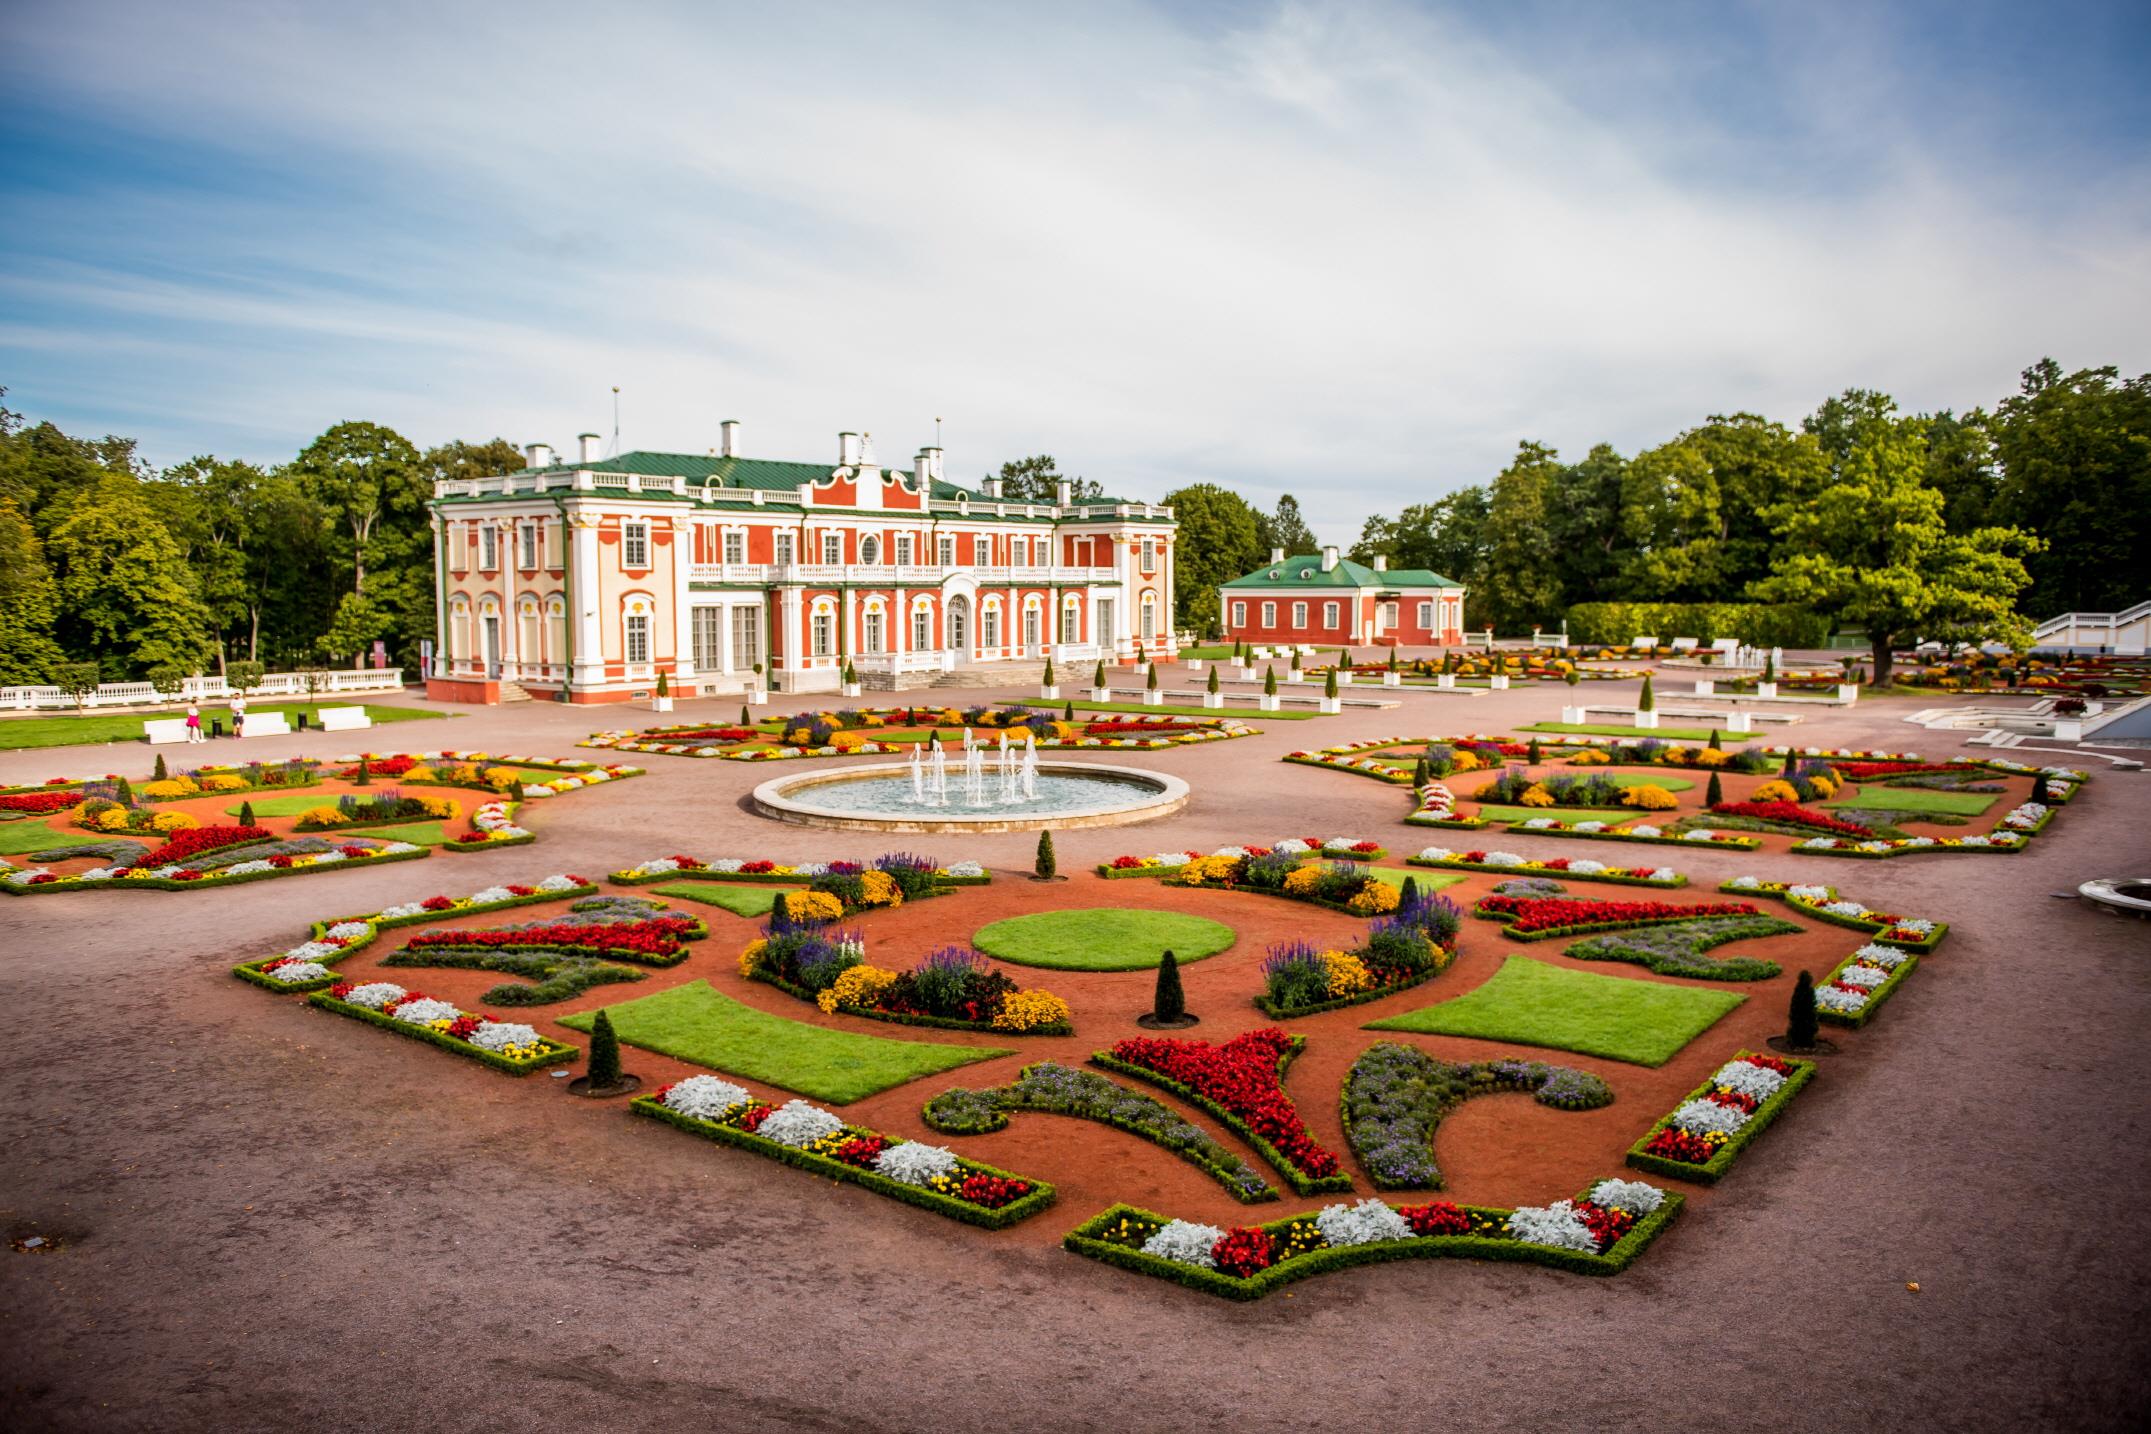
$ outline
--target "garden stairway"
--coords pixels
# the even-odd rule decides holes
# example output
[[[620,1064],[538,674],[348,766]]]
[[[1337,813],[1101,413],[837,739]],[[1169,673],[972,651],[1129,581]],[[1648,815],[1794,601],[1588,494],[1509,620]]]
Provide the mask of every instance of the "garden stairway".
[[[504,703],[525,702],[534,701],[533,695],[518,682],[503,680],[499,685],[499,702]]]

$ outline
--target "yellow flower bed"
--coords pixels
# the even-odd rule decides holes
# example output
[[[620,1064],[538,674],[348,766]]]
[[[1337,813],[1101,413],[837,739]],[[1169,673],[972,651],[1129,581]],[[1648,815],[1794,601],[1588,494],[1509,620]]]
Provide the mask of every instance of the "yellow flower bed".
[[[834,983],[816,996],[817,1005],[824,1013],[834,1013],[842,1006],[872,1008],[881,996],[898,978],[895,972],[863,964],[848,968],[839,975]]]
[[[1201,886],[1210,882],[1224,883],[1237,878],[1242,872],[1241,859],[1222,856],[1210,856],[1190,860],[1165,880],[1170,884],[1189,886]]]
[[[202,790],[214,793],[244,790],[248,784],[243,776],[231,773],[218,773],[206,776],[201,781],[200,786]]]
[[[1282,888],[1289,895],[1299,897],[1312,897],[1317,893],[1321,880],[1321,871],[1317,866],[1302,866],[1288,873]]]
[[[755,974],[768,944],[767,939],[757,938],[746,946],[741,952],[738,963],[740,974],[744,977],[752,978]]]
[[[346,825],[348,820],[339,806],[325,805],[310,808],[301,814],[296,825],[303,827],[332,827]]]
[[[1555,798],[1543,785],[1535,783],[1519,796],[1518,804],[1526,807],[1543,808],[1555,805]]]
[[[147,781],[138,790],[137,795],[148,798],[173,798],[194,795],[200,790],[194,780],[184,777]]]
[[[1675,810],[1678,805],[1677,799],[1665,788],[1652,783],[1628,788],[1622,797],[1623,805],[1654,811]]]
[[[1400,904],[1401,894],[1398,889],[1380,881],[1372,881],[1346,903],[1347,907],[1358,915],[1377,915],[1395,911]]]
[[[498,791],[507,792],[521,785],[521,777],[514,769],[505,767],[492,767],[484,771],[484,782]]]
[[[1791,784],[1782,780],[1772,780],[1761,785],[1746,799],[1753,802],[1795,802],[1799,800],[1797,791]]]
[[[173,811],[156,813],[151,819],[150,825],[152,830],[165,834],[199,827],[201,823],[198,819],[186,813]]]
[[[862,889],[861,903],[869,907],[893,907],[903,904],[903,893],[893,877],[883,871],[870,869],[860,874]]]
[[[1072,1016],[1070,1008],[1064,1000],[1042,989],[1022,989],[1008,996],[991,1023],[994,1029],[1015,1032],[1021,1032],[1071,1023]]]
[[[785,893],[781,898],[787,916],[795,921],[825,922],[839,920],[844,913],[839,899],[832,894],[816,891],[796,891]]]
[[[1605,765],[1611,762],[1611,756],[1603,750],[1594,748],[1586,748],[1576,752],[1570,759],[1570,766],[1588,766]]]
[[[1371,989],[1373,985],[1373,978],[1361,959],[1350,953],[1334,950],[1321,952],[1320,958],[1325,968],[1327,979],[1327,994],[1333,999],[1352,995]]]

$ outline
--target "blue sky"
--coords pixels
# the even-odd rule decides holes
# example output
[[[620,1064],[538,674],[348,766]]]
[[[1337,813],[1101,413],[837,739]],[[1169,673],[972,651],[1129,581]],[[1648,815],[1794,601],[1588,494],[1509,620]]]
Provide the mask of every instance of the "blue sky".
[[[1091,4],[942,6],[62,4],[15,0],[0,17],[0,375],[10,407],[82,432],[135,434],[157,464],[207,452],[278,462],[332,422],[366,417],[424,442],[497,436],[569,446],[581,429],[608,430],[615,383],[628,445],[702,451],[735,416],[757,456],[833,457],[838,429],[871,431],[883,460],[906,458],[943,418],[952,477],[1037,450],[1137,497],[1211,479],[1265,504],[1293,490],[1326,538],[1350,539],[1364,516],[1492,476],[1519,440],[1645,447],[1712,413],[1752,409],[1791,422],[1843,386],[1885,388],[1913,409],[1995,402],[2035,358],[2151,370],[2151,7],[2120,5]]]

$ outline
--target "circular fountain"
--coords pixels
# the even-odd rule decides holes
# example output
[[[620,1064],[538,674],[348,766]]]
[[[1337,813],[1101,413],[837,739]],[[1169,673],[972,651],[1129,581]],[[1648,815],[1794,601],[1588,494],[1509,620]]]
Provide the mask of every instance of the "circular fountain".
[[[1162,773],[1120,766],[1040,761],[1029,737],[1019,751],[1003,733],[993,754],[966,729],[957,762],[939,741],[916,751],[908,763],[885,763],[774,779],[755,788],[751,799],[756,812],[778,820],[833,829],[926,832],[993,832],[1111,826],[1156,819],[1181,809],[1189,798],[1187,783]]]

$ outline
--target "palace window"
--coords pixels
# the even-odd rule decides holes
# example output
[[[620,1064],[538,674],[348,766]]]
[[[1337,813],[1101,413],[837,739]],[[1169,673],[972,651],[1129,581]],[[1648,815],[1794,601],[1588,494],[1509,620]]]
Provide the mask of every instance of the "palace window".
[[[865,565],[878,565],[880,556],[880,542],[876,537],[869,535],[860,539],[859,552],[860,562]]]
[[[932,649],[932,615],[929,608],[922,606],[914,609],[912,617],[912,647],[914,651],[926,651]]]
[[[884,615],[880,608],[869,608],[862,614],[862,636],[861,651],[865,653],[880,653],[883,649]]]
[[[534,570],[538,565],[538,525],[532,521],[518,525],[519,559],[519,567],[524,570]]]
[[[795,540],[793,532],[778,532],[774,536],[774,562],[780,566],[791,566],[795,560]]]
[[[693,662],[698,671],[713,673],[722,670],[722,628],[726,610],[720,607],[702,606],[693,609],[692,626],[692,642]]]
[[[822,562],[827,565],[841,565],[843,561],[843,544],[841,535],[833,532],[823,534],[822,547]]]
[[[1261,603],[1261,626],[1265,629],[1275,629],[1276,623],[1277,605],[1273,602],[1266,602]]]
[[[725,532],[723,542],[723,562],[730,564],[742,564],[746,562],[747,541],[745,532],[737,529]]]
[[[982,567],[991,565],[991,540],[983,535],[974,539],[974,565]]]
[[[1340,626],[1341,618],[1341,604],[1335,601],[1331,601],[1324,604],[1324,628],[1332,630],[1336,629]]]
[[[1431,630],[1434,623],[1433,613],[1435,604],[1431,601],[1422,601],[1419,605],[1419,625],[1422,630]]]
[[[1243,601],[1235,601],[1231,606],[1231,623],[1234,628],[1244,628],[1247,622],[1247,604]]]
[[[498,565],[498,531],[493,523],[481,523],[479,530],[480,542],[480,570],[485,571],[493,571]]]
[[[623,524],[622,555],[623,566],[630,569],[643,569],[649,567],[649,533],[648,524],[644,522],[627,522]]]
[[[832,656],[834,644],[834,612],[822,607],[814,612],[811,619],[811,655],[818,657]]]
[[[629,664],[647,664],[650,660],[650,619],[647,614],[633,613],[625,618],[625,658]]]
[[[909,566],[914,564],[914,540],[911,534],[900,534],[894,539],[895,547],[895,555],[894,560],[898,565]]]
[[[950,536],[941,536],[938,540],[938,563],[941,567],[946,568],[955,566],[955,539]]]
[[[1080,612],[1078,604],[1071,602],[1063,606],[1061,616],[1061,630],[1059,640],[1062,644],[1077,644],[1080,640]]]
[[[1294,602],[1292,606],[1292,627],[1296,630],[1304,630],[1308,623],[1308,604],[1304,602]]]
[[[1152,539],[1145,538],[1141,541],[1140,552],[1140,571],[1145,575],[1152,575],[1157,571],[1156,552]]]

